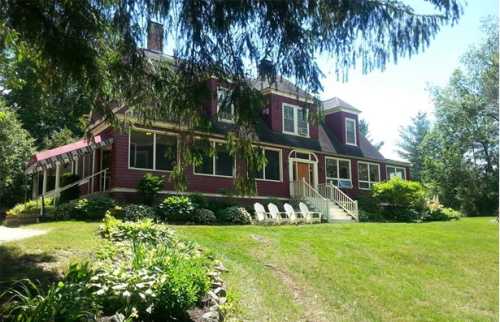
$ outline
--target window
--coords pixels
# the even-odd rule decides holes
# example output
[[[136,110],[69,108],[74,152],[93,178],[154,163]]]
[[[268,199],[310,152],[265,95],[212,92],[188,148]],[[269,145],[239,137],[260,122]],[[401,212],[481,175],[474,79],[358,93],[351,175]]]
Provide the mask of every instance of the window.
[[[309,134],[308,109],[297,106],[287,104],[283,104],[282,112],[283,124],[283,133],[292,134],[307,137],[309,136]]]
[[[194,167],[194,173],[198,174],[219,176],[230,177],[234,177],[235,161],[234,157],[230,155],[226,148],[225,143],[209,142],[214,150],[213,155],[210,155],[208,149],[203,149],[201,153],[200,152],[202,158],[201,163]]]
[[[267,162],[266,166],[257,173],[256,176],[257,179],[277,181],[281,181],[281,150],[270,149],[268,148],[263,148],[262,151],[266,158]]]
[[[358,174],[359,188],[365,190],[371,189],[372,185],[380,181],[380,166],[379,164],[363,162],[358,162]]]
[[[357,145],[356,132],[356,120],[351,118],[346,118],[345,121],[346,140],[346,144],[353,145]]]
[[[231,123],[235,123],[235,114],[234,105],[229,102],[230,96],[229,98],[230,92],[227,88],[219,87],[217,89],[217,109],[218,117],[219,121]]]
[[[398,177],[402,179],[406,180],[406,173],[405,168],[401,167],[389,166],[386,167],[387,171],[387,178],[391,179],[394,177]]]
[[[142,131],[130,131],[129,142],[129,168],[144,169],[166,171],[172,171],[177,161],[177,138],[175,135],[171,135]]]
[[[340,188],[352,188],[351,171],[351,164],[350,160],[341,159],[333,158],[328,158],[328,156],[325,160],[326,164],[326,182],[334,185]]]

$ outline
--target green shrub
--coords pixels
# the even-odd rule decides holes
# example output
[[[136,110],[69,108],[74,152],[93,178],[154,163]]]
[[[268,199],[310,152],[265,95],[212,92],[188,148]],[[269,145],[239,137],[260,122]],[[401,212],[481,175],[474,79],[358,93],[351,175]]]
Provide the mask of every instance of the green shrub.
[[[98,220],[104,218],[107,211],[111,209],[115,206],[115,202],[111,198],[103,196],[98,196],[93,198],[86,198],[80,199],[75,202],[75,207],[74,218],[84,220]]]
[[[192,203],[195,208],[205,208],[210,209],[209,206],[210,203],[206,197],[198,193],[194,193],[189,196]]]
[[[216,217],[213,211],[209,209],[201,208],[199,208],[194,211],[192,215],[192,222],[199,224],[212,224],[216,222]]]
[[[80,195],[80,187],[79,185],[75,185],[61,192],[60,195],[58,202],[60,203],[64,203],[73,200],[78,199]],[[81,179],[80,178],[79,175],[73,174],[66,174],[61,177],[61,187],[68,185],[77,181]]]
[[[19,217],[28,216],[39,215],[42,205],[42,199],[30,200],[24,203],[17,204],[17,205],[10,209],[6,213],[7,217]],[[45,213],[49,215],[53,214],[55,209],[54,202],[54,198],[44,198]]]
[[[131,221],[135,221],[147,218],[153,219],[157,218],[156,217],[155,209],[149,206],[143,205],[130,204],[130,205],[125,206],[123,209],[123,219],[126,220]]]
[[[423,186],[419,182],[408,181],[398,178],[394,178],[388,181],[377,183],[372,188],[370,195],[376,206],[375,210],[371,210],[379,213],[385,220],[394,221],[400,221],[407,222],[421,219],[425,210],[426,196],[426,192]]]
[[[458,220],[463,216],[460,212],[455,210],[451,208],[447,208],[445,207],[437,201],[434,200],[427,203],[426,208],[425,214],[422,219],[425,221],[441,221]]]
[[[161,191],[164,185],[164,176],[157,176],[147,173],[143,177],[138,184],[137,188],[140,195],[145,205],[153,206],[158,198],[159,191]]]
[[[50,321],[61,321],[65,322],[94,320],[101,309],[95,300],[95,296],[89,286],[92,272],[88,264],[84,263],[82,264],[72,264],[62,281],[51,285],[46,292],[43,288],[29,280],[25,280],[13,288],[7,291],[5,295],[8,301],[2,308],[0,315],[4,317],[5,321],[31,321],[35,322]]]
[[[251,216],[245,208],[233,206],[222,210],[217,213],[217,218],[220,222],[232,224],[250,224],[252,220]]]
[[[153,220],[148,218],[135,222],[125,222],[107,214],[104,219],[103,223],[99,228],[102,236],[113,241],[121,241],[128,240],[145,242],[171,244],[173,237],[173,230],[169,229],[163,225],[154,224]]]
[[[189,198],[185,196],[168,196],[159,206],[159,213],[160,217],[163,221],[174,222],[185,222],[189,221],[194,210],[194,206]]]

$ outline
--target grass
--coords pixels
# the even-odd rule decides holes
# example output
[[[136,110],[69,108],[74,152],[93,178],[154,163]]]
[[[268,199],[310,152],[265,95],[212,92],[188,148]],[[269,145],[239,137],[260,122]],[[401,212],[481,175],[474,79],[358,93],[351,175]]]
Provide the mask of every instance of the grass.
[[[491,222],[492,218],[467,218],[457,222],[414,224],[332,224],[272,227],[246,226],[173,226],[181,236],[195,240],[218,255],[229,270],[224,276],[234,300],[230,320],[269,321],[324,321],[347,320],[355,321],[378,320],[459,320],[498,321],[498,225]],[[46,235],[0,245],[0,280],[7,283],[22,277],[33,277],[48,281],[55,278],[73,260],[91,258],[101,242],[97,234],[97,224],[71,221],[33,225],[29,228],[50,230]]]
[[[381,320],[459,320],[498,321],[498,225],[491,222],[492,218],[467,218],[457,222],[414,224],[332,224],[292,227],[229,226],[225,227],[176,226],[177,231],[185,237],[195,240],[219,255],[229,270],[225,277],[232,291],[236,292],[235,315],[244,320],[298,321],[303,320],[322,321],[349,320],[354,321]]]

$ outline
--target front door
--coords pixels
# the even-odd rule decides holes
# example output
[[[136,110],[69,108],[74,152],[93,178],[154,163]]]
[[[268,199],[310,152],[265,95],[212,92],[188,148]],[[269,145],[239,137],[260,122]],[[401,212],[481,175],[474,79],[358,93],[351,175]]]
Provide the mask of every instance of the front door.
[[[296,180],[301,181],[302,181],[304,178],[307,183],[311,184],[311,177],[310,164],[308,163],[299,162],[295,162],[296,168]]]

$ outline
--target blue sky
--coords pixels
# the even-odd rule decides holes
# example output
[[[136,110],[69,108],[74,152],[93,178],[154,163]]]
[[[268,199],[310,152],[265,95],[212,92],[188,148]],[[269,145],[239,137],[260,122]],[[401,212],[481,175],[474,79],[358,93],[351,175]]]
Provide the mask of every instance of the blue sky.
[[[420,110],[432,114],[433,106],[427,91],[428,85],[445,86],[453,70],[459,66],[460,56],[472,45],[479,42],[483,37],[480,27],[481,19],[489,15],[498,16],[498,0],[471,0],[464,7],[464,13],[458,24],[453,27],[444,27],[424,52],[409,59],[400,59],[397,65],[389,64],[384,72],[376,71],[363,75],[359,70],[355,70],[350,73],[348,82],[343,83],[338,81],[332,69],[329,73],[327,66],[331,66],[332,62],[327,59],[320,59],[320,65],[327,76],[322,82],[325,90],[321,95],[322,99],[338,96],[358,108],[362,110],[360,117],[368,121],[372,139],[378,141],[383,140],[385,143],[381,150],[385,157],[393,159],[400,159],[396,151],[396,146],[399,140],[399,131],[400,127],[409,123],[411,118]],[[428,9],[423,1],[407,1],[419,11]]]

